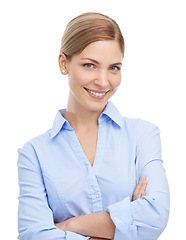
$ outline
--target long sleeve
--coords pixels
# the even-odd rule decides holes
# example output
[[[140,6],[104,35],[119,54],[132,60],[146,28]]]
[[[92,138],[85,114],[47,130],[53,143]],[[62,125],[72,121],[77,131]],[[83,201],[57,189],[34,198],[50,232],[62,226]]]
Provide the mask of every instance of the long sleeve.
[[[18,172],[20,191],[19,199],[18,222],[18,228],[19,234],[18,239],[21,240],[65,240],[63,239],[72,240],[76,239],[79,240],[86,240],[90,238],[71,232],[67,231],[65,232],[60,230],[54,225],[53,214],[48,204],[44,181],[43,182],[42,170],[35,151],[31,144],[26,144],[23,148],[18,150],[19,154],[18,163]]]
[[[161,156],[161,145],[160,141],[159,130],[156,126],[145,121],[140,120],[137,128],[136,137],[136,157],[135,161],[136,175],[136,184],[142,176],[146,176],[148,184],[146,191],[146,195],[141,199],[131,202],[130,197],[124,199],[111,205],[107,209],[113,221],[116,226],[116,230],[114,239],[117,240],[123,239],[128,240],[156,240],[160,235],[166,226],[167,224],[169,213],[169,189]]]

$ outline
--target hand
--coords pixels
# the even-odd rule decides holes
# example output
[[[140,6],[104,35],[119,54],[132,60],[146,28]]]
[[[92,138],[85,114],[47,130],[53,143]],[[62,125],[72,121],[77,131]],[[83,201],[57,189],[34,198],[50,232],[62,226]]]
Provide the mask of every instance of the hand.
[[[138,184],[135,189],[133,193],[133,201],[137,200],[138,199],[143,198],[141,197],[146,195],[145,191],[147,186],[147,183],[146,178],[147,177],[143,176],[142,177],[138,183]]]

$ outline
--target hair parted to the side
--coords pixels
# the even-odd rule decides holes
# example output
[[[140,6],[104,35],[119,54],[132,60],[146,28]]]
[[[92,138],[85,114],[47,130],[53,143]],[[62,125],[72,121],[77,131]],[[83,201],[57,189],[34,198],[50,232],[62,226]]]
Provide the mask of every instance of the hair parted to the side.
[[[88,12],[78,16],[77,17],[73,19],[68,23],[61,41],[61,46],[60,53],[64,53],[69,60],[73,55],[81,53],[89,44],[96,41],[107,40],[116,40],[119,44],[121,51],[124,56],[124,39],[122,35],[121,31],[118,25],[114,20],[107,16],[99,13],[92,12]]]

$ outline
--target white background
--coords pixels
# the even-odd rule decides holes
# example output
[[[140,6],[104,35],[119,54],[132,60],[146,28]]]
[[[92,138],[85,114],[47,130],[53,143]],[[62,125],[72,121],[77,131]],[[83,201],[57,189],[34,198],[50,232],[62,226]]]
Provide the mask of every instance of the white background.
[[[186,119],[185,108],[186,98],[185,93],[186,71],[186,35],[185,26],[186,18],[184,1],[178,0],[174,1],[168,0],[143,0],[113,1],[103,0],[85,1],[35,0],[29,1],[25,0],[7,1],[0,2],[0,22],[1,26],[0,49],[0,76],[1,146],[0,190],[1,226],[1,236],[7,236],[3,239],[17,239],[17,206],[18,202],[17,163],[17,148],[22,146],[25,142],[49,129],[52,125],[57,109],[66,107],[68,88],[67,78],[61,75],[58,68],[58,56],[61,38],[66,25],[73,17],[88,11],[100,12],[108,15],[118,22],[125,38],[126,48],[122,74],[123,79],[120,88],[112,100],[123,115],[130,117],[138,117],[155,123],[161,131],[164,165],[166,170],[171,192],[171,209],[169,222],[166,229],[159,239],[163,240],[170,239],[185,239],[185,225],[183,221],[186,211],[184,195],[185,191],[185,153]]]

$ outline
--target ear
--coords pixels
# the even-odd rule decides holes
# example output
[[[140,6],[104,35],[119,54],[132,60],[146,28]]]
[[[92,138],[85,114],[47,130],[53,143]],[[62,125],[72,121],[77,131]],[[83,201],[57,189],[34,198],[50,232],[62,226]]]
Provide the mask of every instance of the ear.
[[[68,74],[67,67],[67,59],[65,54],[63,53],[62,52],[59,56],[58,61],[60,70],[63,75],[64,75]]]

